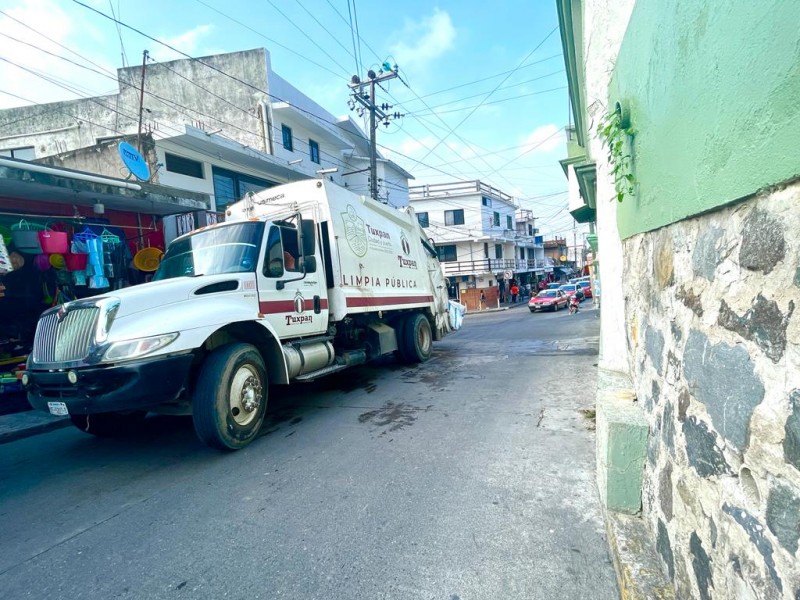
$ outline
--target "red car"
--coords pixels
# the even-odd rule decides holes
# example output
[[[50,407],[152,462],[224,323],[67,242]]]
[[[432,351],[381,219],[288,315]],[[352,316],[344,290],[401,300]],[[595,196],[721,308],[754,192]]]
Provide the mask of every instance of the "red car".
[[[553,310],[554,312],[558,310],[562,307],[566,307],[568,302],[568,296],[560,290],[549,289],[541,291],[535,296],[530,299],[528,305],[529,309],[532,313],[547,309]]]
[[[576,283],[581,286],[582,286],[584,292],[585,298],[592,298],[591,282],[587,281],[580,281]]]

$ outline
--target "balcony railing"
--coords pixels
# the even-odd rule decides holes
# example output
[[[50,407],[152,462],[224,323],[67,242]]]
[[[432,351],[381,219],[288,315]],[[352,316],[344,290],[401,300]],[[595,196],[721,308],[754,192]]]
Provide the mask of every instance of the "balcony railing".
[[[444,196],[477,193],[484,194],[504,201],[510,204],[514,204],[514,197],[498,189],[483,183],[478,180],[470,181],[435,184],[428,184],[409,187],[409,198],[412,200],[426,198],[434,198]]]
[[[553,266],[553,262],[548,260],[518,259],[479,259],[481,260],[442,262],[445,276],[472,275],[491,273],[498,273],[507,271],[518,272],[528,272]]]

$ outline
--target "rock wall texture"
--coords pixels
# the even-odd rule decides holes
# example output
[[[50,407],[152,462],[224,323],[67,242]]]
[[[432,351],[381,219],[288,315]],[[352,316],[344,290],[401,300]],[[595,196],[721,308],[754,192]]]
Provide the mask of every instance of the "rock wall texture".
[[[800,591],[800,316],[796,314],[800,300],[800,182],[767,191],[748,201],[628,239],[624,244],[624,290],[628,349],[638,402],[642,403],[650,428],[643,491],[643,513],[655,535],[657,548],[674,583],[677,598],[798,600]]]

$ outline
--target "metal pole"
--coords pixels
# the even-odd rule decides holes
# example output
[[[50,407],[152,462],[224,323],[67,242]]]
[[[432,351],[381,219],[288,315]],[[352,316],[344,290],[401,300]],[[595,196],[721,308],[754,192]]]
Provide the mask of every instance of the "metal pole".
[[[376,125],[375,118],[376,109],[375,102],[375,81],[373,78],[370,82],[370,188],[371,196],[374,200],[378,200],[377,169]]]
[[[146,63],[148,55],[148,51],[144,49],[141,76],[140,98],[139,111],[139,118],[137,136],[137,149],[141,155],[142,152],[141,145],[141,140],[143,116],[143,102],[146,67]]]

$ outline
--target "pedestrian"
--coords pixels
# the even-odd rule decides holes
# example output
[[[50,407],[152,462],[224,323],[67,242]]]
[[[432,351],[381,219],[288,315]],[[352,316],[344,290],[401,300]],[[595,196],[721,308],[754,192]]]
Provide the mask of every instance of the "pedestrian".
[[[481,291],[480,296],[480,310],[484,310],[486,299],[486,297],[484,291]]]
[[[519,287],[514,283],[512,285],[510,290],[512,299],[511,301],[512,303],[516,303],[519,292]]]

